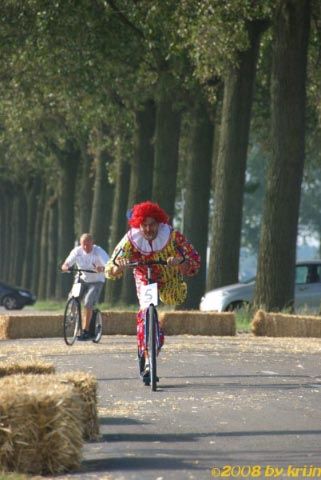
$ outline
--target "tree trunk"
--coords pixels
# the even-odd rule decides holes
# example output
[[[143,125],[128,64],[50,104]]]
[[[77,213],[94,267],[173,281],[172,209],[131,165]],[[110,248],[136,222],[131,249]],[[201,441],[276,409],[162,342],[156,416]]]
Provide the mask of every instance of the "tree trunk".
[[[208,228],[209,232],[208,241],[207,255],[206,260],[207,264],[206,283],[206,291],[211,290],[211,279],[210,274],[213,270],[211,263],[215,262],[213,255],[210,255],[210,250],[209,246],[213,245],[212,244],[213,234],[213,213],[214,207],[215,185],[215,175],[217,164],[218,155],[219,149],[219,143],[221,124],[220,124],[222,113],[222,98],[219,98],[216,107],[214,115],[214,123],[213,146],[212,150],[211,177],[211,196],[209,204],[209,213]],[[220,89],[220,97],[223,97],[223,83]]]
[[[239,55],[239,67],[231,67],[225,80],[219,150],[215,178],[214,213],[212,225],[211,261],[209,266],[208,283],[210,289],[233,283],[238,281],[240,243],[241,235],[243,197],[245,178],[247,152],[253,91],[260,35],[266,25],[265,22],[253,22],[248,28],[250,43],[250,48]]]
[[[12,201],[12,212],[10,224],[10,252],[9,256],[10,260],[9,269],[9,284],[16,285],[16,279],[15,277],[17,260],[18,240],[18,231],[19,219],[18,215],[19,215],[18,211],[19,207],[19,195],[16,193],[14,193]]]
[[[310,20],[310,0],[289,0],[285,2],[279,2],[274,25],[273,61],[272,68],[271,93],[272,108],[271,113],[271,131],[272,155],[267,174],[267,185],[261,231],[258,262],[258,272],[256,286],[255,304],[271,311],[293,306],[294,292],[294,279],[296,252],[296,245],[301,186],[304,162],[307,50]]]
[[[26,234],[24,254],[24,258],[22,276],[22,287],[30,289],[32,284],[33,253],[33,245],[35,233],[35,228],[37,209],[37,205],[39,205],[39,199],[41,184],[41,177],[34,177],[31,181],[27,188],[26,194],[27,200],[27,208],[26,213],[27,219]]]
[[[110,242],[109,252],[111,253],[126,231],[126,214],[128,202],[128,196],[130,176],[130,164],[123,160],[123,156],[120,151],[117,156],[117,168],[115,190],[112,215]],[[121,281],[106,280],[105,301],[113,305],[120,301]]]
[[[88,153],[82,150],[81,155],[81,159],[80,170],[77,185],[78,183],[77,200],[78,209],[77,218],[77,229],[76,233],[77,239],[82,233],[89,232],[90,228],[91,214],[92,209],[93,189],[93,177],[91,169],[92,165],[92,157],[88,155]]]
[[[6,194],[5,223],[5,254],[3,259],[4,269],[3,267],[4,272],[3,279],[8,282],[10,281],[10,261],[11,257],[14,253],[12,250],[12,237],[11,224],[13,216],[13,197],[12,193],[8,192]]]
[[[90,231],[93,236],[95,243],[99,245],[107,251],[108,249],[108,244],[112,210],[113,188],[109,182],[107,174],[107,165],[110,161],[109,156],[103,152],[98,152],[94,162],[95,168],[94,194],[90,227]]]
[[[59,154],[58,160],[60,167],[60,183],[59,198],[58,235],[58,257],[60,265],[69,253],[71,249],[75,246],[75,230],[74,226],[75,222],[74,210],[76,177],[77,169],[79,163],[80,153],[77,147],[70,142],[67,149]],[[60,275],[57,282],[56,295],[57,299],[64,299],[67,295],[71,285],[71,280],[69,276],[65,275]]]
[[[195,106],[191,134],[191,147],[187,165],[185,183],[185,198],[183,224],[183,231],[186,237],[200,253],[202,261],[200,270],[197,276],[187,280],[189,293],[183,307],[187,309],[198,309],[201,297],[205,293],[206,270],[206,255],[208,236],[208,227],[209,207],[213,137],[214,128],[209,116],[206,103],[203,101],[198,101]]]
[[[136,150],[133,156],[130,173],[130,182],[128,206],[129,210],[136,203],[150,199],[152,194],[153,164],[154,166],[154,151],[153,140],[155,129],[155,105],[153,101],[149,101],[145,103],[145,109],[136,113],[137,127]],[[126,271],[122,283],[122,300],[127,304],[133,304],[137,301],[136,290],[131,273]]]
[[[155,157],[153,181],[153,190],[152,197],[168,214],[172,219],[174,214],[177,176],[180,127],[181,113],[175,109],[174,105],[176,92],[167,85],[172,81],[164,73],[160,81],[159,99],[157,103],[155,140]]]
[[[0,251],[3,252],[5,251],[5,217],[6,201],[4,191],[2,185],[0,187],[0,226],[1,224],[0,233]],[[0,278],[3,278],[3,262],[0,262]]]
[[[17,195],[17,223],[15,231],[16,239],[16,248],[14,258],[15,256],[15,266],[13,280],[14,284],[18,286],[22,286],[22,273],[24,254],[25,247],[26,229],[26,214],[25,216],[26,208],[26,199],[24,191],[21,189]]]
[[[49,209],[48,230],[48,261],[47,280],[46,284],[47,288],[46,293],[46,297],[51,299],[54,298],[57,278],[58,272],[57,257],[58,243],[58,210],[57,201],[56,197],[52,197],[50,201]]]
[[[39,268],[38,283],[37,294],[38,298],[43,299],[47,298],[46,297],[47,288],[46,284],[48,268],[48,239],[49,217],[48,192],[48,189],[47,189],[44,200],[43,216],[42,220],[40,240],[39,263]]]
[[[154,148],[153,141],[155,130],[155,105],[153,101],[149,101],[145,103],[143,110],[136,113],[137,126],[136,145],[136,149],[131,164],[131,168],[129,198],[128,208],[130,208],[136,203],[150,199],[152,194],[153,169],[154,165]]]
[[[10,242],[10,248],[11,254],[8,252],[4,252],[10,257],[10,271],[9,282],[13,285],[21,286],[22,276],[22,269],[24,250],[24,242],[26,234],[25,228],[26,226],[25,216],[26,208],[26,201],[23,190],[19,187],[13,199],[12,210],[12,216],[10,226],[11,233],[10,234],[11,241]]]
[[[33,292],[37,295],[38,293],[38,289],[40,266],[41,238],[42,224],[43,224],[45,207],[46,195],[46,185],[43,183],[41,187],[41,190],[38,201],[39,201],[36,216],[35,226],[32,246],[33,250],[32,255],[33,259],[31,279],[31,288]]]

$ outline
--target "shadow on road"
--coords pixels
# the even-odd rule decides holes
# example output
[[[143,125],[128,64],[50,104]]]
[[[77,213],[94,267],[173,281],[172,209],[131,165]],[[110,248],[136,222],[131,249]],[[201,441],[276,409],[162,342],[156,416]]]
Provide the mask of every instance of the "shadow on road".
[[[82,462],[83,471],[87,473],[92,472],[106,471],[110,472],[119,470],[122,471],[133,471],[150,470],[162,472],[174,470],[177,471],[183,471],[187,469],[192,470],[199,470],[204,468],[188,460],[193,458],[193,452],[189,451],[187,456],[183,456],[183,458],[165,456],[162,458],[156,457],[154,452],[150,457],[146,456],[142,456],[132,457],[128,456],[120,457],[111,457],[103,459],[93,460],[86,460]]]

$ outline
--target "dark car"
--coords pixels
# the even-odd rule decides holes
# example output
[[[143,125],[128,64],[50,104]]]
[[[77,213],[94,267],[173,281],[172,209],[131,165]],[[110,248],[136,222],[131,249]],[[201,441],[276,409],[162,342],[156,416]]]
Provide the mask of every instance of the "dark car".
[[[25,289],[17,287],[13,287],[6,284],[0,281],[0,305],[4,306],[8,310],[22,309],[25,305],[33,305],[36,301],[36,296],[29,291]]]

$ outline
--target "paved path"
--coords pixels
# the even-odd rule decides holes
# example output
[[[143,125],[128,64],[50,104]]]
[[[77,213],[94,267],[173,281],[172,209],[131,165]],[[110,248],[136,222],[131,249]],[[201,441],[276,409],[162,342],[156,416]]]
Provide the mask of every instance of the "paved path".
[[[35,356],[50,360],[56,365],[58,371],[79,370],[94,372],[99,380],[99,406],[101,437],[99,442],[86,444],[81,471],[63,478],[81,479],[140,480],[202,479],[223,478],[211,475],[211,468],[227,465],[234,466],[233,474],[224,478],[308,478],[308,475],[295,475],[294,467],[321,466],[321,339],[285,339],[255,338],[250,335],[242,335],[235,337],[167,337],[166,345],[159,360],[160,389],[154,394],[137,378],[135,338],[131,337],[103,337],[101,344],[97,345],[87,342],[68,347],[59,339],[4,341],[0,343],[0,358]],[[276,467],[284,469],[285,476],[276,477]],[[249,475],[248,465],[257,466],[253,477]],[[243,467],[238,476],[238,466]]]

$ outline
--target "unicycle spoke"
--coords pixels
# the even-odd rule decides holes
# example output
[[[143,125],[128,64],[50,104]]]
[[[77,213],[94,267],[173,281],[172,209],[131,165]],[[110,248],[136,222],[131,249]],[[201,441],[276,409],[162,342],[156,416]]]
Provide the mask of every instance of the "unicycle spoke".
[[[76,339],[78,332],[80,328],[80,305],[78,300],[74,298],[70,298],[67,302],[64,315],[64,322],[63,326],[64,330],[64,339],[67,345],[73,345]]]

